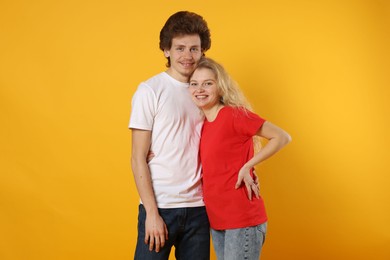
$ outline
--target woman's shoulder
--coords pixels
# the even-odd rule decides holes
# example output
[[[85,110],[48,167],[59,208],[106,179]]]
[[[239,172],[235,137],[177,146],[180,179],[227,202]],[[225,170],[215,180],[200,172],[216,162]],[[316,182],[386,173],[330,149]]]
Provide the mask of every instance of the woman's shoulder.
[[[253,114],[253,113],[244,107],[227,106],[224,107],[224,108],[226,112],[228,112],[235,116],[248,116],[248,114]]]

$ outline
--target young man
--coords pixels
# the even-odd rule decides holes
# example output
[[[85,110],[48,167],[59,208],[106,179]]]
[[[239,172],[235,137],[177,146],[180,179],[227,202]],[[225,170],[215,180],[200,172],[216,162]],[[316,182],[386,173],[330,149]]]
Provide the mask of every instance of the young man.
[[[141,200],[139,207],[138,226],[138,237],[135,255],[134,259],[168,259],[172,246],[175,246],[176,259],[209,259],[210,247],[209,223],[204,205],[202,193],[200,163],[198,158],[200,135],[203,119],[199,111],[192,101],[188,91],[188,81],[198,62],[211,45],[210,34],[206,21],[200,16],[191,12],[183,11],[174,14],[169,18],[160,33],[160,47],[168,61],[167,70],[141,83],[133,97],[132,104],[132,110],[129,127],[132,131],[132,168],[136,184]],[[147,161],[148,151],[153,151],[154,156],[151,160]]]

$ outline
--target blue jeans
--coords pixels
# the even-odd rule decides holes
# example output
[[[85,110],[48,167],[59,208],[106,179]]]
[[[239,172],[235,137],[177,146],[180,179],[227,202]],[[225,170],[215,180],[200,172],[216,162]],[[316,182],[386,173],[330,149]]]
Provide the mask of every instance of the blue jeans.
[[[172,246],[174,246],[176,259],[191,260],[210,260],[210,236],[209,223],[205,208],[205,207],[180,208],[166,209],[159,209],[160,216],[162,217],[168,229],[168,239],[164,247],[163,246],[157,254],[155,251],[149,251],[149,245],[144,244],[145,232],[145,226],[146,212],[144,207],[141,203],[139,207],[138,224],[138,233],[137,244],[134,259],[139,260],[146,260],[150,259],[157,260],[168,260]]]
[[[256,226],[243,228],[222,230],[217,230],[211,229],[212,238],[213,244],[218,260],[234,260],[241,259],[256,260],[260,259],[260,255],[262,246],[264,244],[267,227],[267,222]]]

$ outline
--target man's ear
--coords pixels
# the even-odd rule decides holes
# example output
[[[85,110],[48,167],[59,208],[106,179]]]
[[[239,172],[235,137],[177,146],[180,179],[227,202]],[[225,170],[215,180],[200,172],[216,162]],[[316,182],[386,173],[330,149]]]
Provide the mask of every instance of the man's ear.
[[[170,56],[170,51],[168,50],[164,50],[164,56],[167,58],[171,57]]]

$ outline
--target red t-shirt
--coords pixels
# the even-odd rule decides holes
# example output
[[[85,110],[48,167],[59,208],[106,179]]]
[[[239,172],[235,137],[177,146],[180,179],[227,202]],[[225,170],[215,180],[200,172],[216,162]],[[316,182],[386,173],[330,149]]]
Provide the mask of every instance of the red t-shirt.
[[[205,120],[202,131],[200,147],[200,151],[203,173],[203,185],[204,199],[211,227],[217,230],[240,228],[258,225],[264,223],[267,219],[263,199],[254,197],[250,201],[247,196],[247,192],[244,183],[236,191],[235,184],[237,181],[238,173],[242,166],[254,156],[253,141],[253,137],[263,124],[266,121],[252,112],[241,109],[225,106],[219,112],[216,118],[212,123]]]

